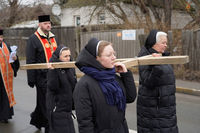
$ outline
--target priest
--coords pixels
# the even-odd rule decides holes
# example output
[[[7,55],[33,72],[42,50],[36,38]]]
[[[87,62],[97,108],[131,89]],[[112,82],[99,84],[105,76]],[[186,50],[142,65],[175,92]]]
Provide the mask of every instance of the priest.
[[[55,50],[57,48],[57,44],[55,39],[55,35],[51,32],[51,25],[50,16],[48,15],[40,15],[42,16],[38,16],[39,24],[39,26],[37,30],[34,34],[32,34],[28,40],[26,50],[26,63],[28,64],[41,63],[48,63],[50,58],[51,58],[52,54]],[[45,133],[48,133],[48,122],[46,114],[46,100],[47,80],[47,69],[39,69],[37,70],[27,70],[27,77],[28,85],[32,88],[36,87],[36,105],[35,109],[31,114],[31,119],[30,124],[35,126],[36,128],[41,129],[43,126],[45,129]]]
[[[3,39],[3,31],[4,30],[0,29],[0,122],[3,123],[8,123],[8,119],[11,119],[14,114],[13,107],[16,103],[14,96],[13,89],[13,77],[15,77],[17,76],[17,72],[19,68],[19,62],[18,58],[15,53],[11,55],[11,51],[12,53],[10,46],[5,43]],[[9,61],[10,57],[12,61]]]

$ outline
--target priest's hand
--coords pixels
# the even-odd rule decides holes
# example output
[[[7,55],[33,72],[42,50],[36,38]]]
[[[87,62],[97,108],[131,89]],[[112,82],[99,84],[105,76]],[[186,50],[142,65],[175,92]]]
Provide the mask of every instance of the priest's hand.
[[[12,58],[14,61],[17,60],[17,56],[15,55],[13,56],[12,57]]]
[[[54,69],[54,68],[49,62],[47,65],[48,69]]]

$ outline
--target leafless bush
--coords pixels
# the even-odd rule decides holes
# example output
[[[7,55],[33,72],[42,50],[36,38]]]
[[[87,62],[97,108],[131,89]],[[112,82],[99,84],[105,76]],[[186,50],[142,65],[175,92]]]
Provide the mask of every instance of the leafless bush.
[[[21,22],[32,20],[36,20],[38,15],[45,14],[50,14],[51,16],[51,5],[37,4],[39,5],[20,5],[20,1],[18,0],[8,0],[5,2],[6,0],[0,2],[0,27],[9,27],[15,24],[17,24]]]

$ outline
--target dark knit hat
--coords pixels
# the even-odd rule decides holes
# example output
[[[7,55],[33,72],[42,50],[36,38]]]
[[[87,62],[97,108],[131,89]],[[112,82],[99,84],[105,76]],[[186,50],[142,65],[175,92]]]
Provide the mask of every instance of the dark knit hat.
[[[92,55],[96,58],[97,55],[96,54],[97,50],[96,52],[97,48],[97,47],[99,40],[97,38],[94,38],[90,39],[85,47],[86,50]]]
[[[0,29],[0,35],[3,35],[3,29]]]
[[[148,49],[152,47],[156,42],[156,35],[158,31],[159,30],[151,30],[147,38],[145,43],[145,47]]]
[[[43,22],[50,21],[50,15],[40,15],[42,16],[38,16],[38,18],[39,22]]]

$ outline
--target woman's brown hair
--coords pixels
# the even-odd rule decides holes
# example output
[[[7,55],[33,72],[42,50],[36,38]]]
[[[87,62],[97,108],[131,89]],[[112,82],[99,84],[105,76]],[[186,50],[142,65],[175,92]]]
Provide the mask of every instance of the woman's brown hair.
[[[106,46],[111,45],[112,47],[112,43],[107,41],[100,41],[100,43],[98,47],[98,51],[97,56],[99,56],[100,57],[103,51]]]

